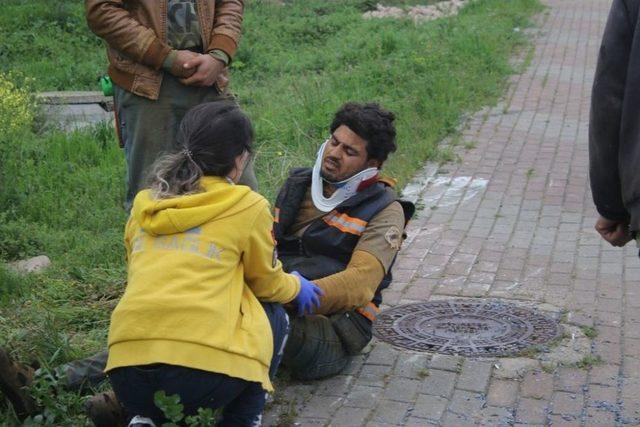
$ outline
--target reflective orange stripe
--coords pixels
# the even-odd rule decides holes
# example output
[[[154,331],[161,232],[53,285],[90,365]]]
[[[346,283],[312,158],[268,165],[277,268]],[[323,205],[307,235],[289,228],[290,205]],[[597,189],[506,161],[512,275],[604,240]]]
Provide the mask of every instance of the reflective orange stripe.
[[[339,229],[340,231],[356,235],[362,235],[368,223],[368,222],[355,217],[351,217],[344,213],[340,214],[334,211],[333,211],[323,218],[326,223],[331,226]]]
[[[371,321],[374,322],[380,310],[379,309],[373,302],[369,302],[367,306],[358,308],[357,307],[356,312],[357,312]]]
[[[274,221],[275,223],[279,223],[280,215],[280,208],[278,208],[276,207],[274,211],[274,217],[275,215]]]

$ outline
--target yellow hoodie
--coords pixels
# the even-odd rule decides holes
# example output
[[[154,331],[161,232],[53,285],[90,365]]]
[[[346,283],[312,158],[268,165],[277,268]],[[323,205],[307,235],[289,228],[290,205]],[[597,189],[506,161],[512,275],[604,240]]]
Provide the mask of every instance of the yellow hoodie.
[[[109,356],[106,371],[119,367],[163,363],[205,370],[260,383],[268,392],[273,389],[267,375],[273,351],[272,330],[259,301],[288,303],[296,297],[300,288],[299,280],[294,276],[284,273],[281,264],[275,257],[274,243],[271,233],[273,222],[268,203],[263,197],[244,186],[233,185],[218,177],[204,177],[201,182],[205,192],[156,201],[147,189],[136,196],[125,234],[128,262],[128,284],[123,296],[112,314],[109,335]]]

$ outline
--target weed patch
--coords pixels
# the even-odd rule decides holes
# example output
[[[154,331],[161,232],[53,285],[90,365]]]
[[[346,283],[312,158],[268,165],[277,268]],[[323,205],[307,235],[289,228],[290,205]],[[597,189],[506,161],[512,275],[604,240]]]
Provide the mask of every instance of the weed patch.
[[[604,362],[600,356],[598,355],[594,356],[592,355],[588,355],[575,364],[576,367],[580,369],[589,369],[594,366],[598,366],[603,364]]]
[[[589,338],[592,339],[598,336],[598,332],[597,331],[594,327],[586,326],[581,326],[580,328],[584,335]]]

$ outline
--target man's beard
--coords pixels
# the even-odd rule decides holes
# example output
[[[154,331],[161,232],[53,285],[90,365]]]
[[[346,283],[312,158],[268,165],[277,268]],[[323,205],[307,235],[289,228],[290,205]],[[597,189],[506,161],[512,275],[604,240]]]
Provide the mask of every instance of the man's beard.
[[[320,175],[321,178],[326,182],[330,183],[342,181],[339,179],[337,179],[337,177],[329,172],[325,171],[324,168],[321,168]]]

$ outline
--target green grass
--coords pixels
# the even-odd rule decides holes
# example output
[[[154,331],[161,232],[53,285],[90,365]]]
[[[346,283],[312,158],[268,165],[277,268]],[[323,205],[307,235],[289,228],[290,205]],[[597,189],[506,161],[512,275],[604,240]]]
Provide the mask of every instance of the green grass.
[[[291,166],[311,165],[317,148],[327,135],[332,113],[346,100],[379,102],[397,114],[399,150],[384,168],[403,185],[424,161],[453,158],[453,152],[438,150],[437,142],[456,133],[462,114],[496,102],[512,69],[507,59],[526,43],[523,34],[512,29],[526,27],[530,16],[541,8],[537,0],[481,0],[467,7],[460,16],[415,26],[411,21],[363,20],[360,13],[371,6],[370,0],[292,0],[281,6],[255,0],[248,3],[243,40],[233,66],[233,90],[254,121],[257,137],[257,170],[262,192],[271,199]],[[121,208],[124,190],[124,159],[110,128],[101,126],[88,131],[65,134],[34,128],[12,136],[0,135],[0,344],[21,359],[51,366],[104,349],[109,316],[124,286],[125,274],[122,237],[125,215]],[[103,44],[86,29],[80,0],[34,1],[5,0],[0,18],[0,72],[13,71],[35,79],[34,90],[97,89],[95,78],[106,69]],[[54,264],[46,272],[25,277],[15,276],[4,267],[7,262],[46,253]],[[59,392],[61,407],[54,410],[54,423],[85,424],[78,396]],[[13,424],[15,420],[0,398],[0,424]],[[416,4],[420,3],[399,0],[386,4]]]
[[[598,332],[596,328],[595,327],[587,326],[581,326],[580,328],[584,335],[589,338],[592,339],[596,338],[598,336]]]
[[[45,1],[2,0],[3,12],[0,16],[0,71],[5,72],[10,70],[17,71],[36,78],[36,89],[41,90],[64,90],[70,88],[97,90],[97,78],[104,72],[106,56],[101,42],[90,33],[84,19],[83,3],[79,0]]]
[[[579,362],[575,363],[575,367],[587,370],[595,366],[599,366],[604,364],[604,360],[598,355],[595,356],[591,355],[584,356]]]

